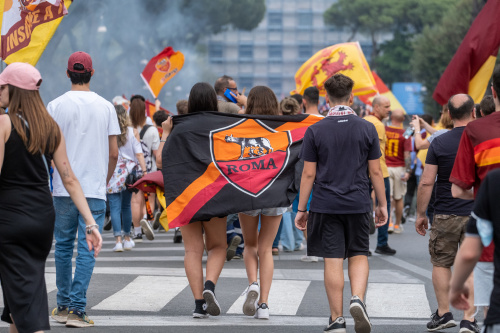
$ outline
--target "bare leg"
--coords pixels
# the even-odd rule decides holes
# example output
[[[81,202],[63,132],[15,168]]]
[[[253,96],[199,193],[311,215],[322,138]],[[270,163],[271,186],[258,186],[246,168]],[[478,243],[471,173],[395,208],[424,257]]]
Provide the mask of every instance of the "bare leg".
[[[437,301],[438,305],[438,315],[441,316],[445,313],[450,312],[448,295],[449,293],[449,285],[451,277],[451,268],[440,267],[434,266],[432,273],[432,280]]]
[[[369,265],[367,256],[363,255],[348,258],[348,271],[350,282],[351,288],[351,292],[353,296],[357,296],[364,302],[368,279],[369,271]]]
[[[206,268],[206,280],[209,280],[216,284],[225,262],[226,256],[227,239],[226,238],[226,218],[213,217],[209,222],[203,222],[203,227],[205,231],[206,246],[208,254]]]
[[[243,236],[245,242],[244,249],[244,254],[243,256],[248,279],[249,284],[257,281],[258,267],[258,255],[257,251],[258,243],[258,227],[259,217],[257,216],[253,217],[245,214],[239,213],[239,218]]]
[[[343,315],[343,294],[344,282],[343,263],[343,259],[337,258],[324,258],[325,262],[324,282],[330,308],[332,320],[334,320],[338,317]]]
[[[404,203],[403,198],[402,198],[398,200],[394,200],[395,203],[394,208],[395,206],[395,211],[396,219],[395,224],[399,226],[401,225],[402,217],[403,213]]]
[[[264,303],[268,304],[268,297],[272,282],[274,269],[274,262],[272,254],[272,245],[277,233],[282,216],[267,216],[261,215],[261,229],[258,238],[258,259],[259,257],[260,295],[259,304]]]
[[[184,264],[186,273],[193,295],[195,299],[203,299],[202,293],[203,291],[203,277],[202,258],[204,250],[204,247],[202,231],[202,222],[192,222],[180,228],[184,242],[185,252]]]
[[[476,307],[474,305],[474,289],[473,284],[474,278],[473,273],[472,273],[467,280],[466,283],[469,289],[469,296],[468,300],[469,304],[469,309],[466,311],[464,311],[464,318],[465,320],[474,321],[474,315],[476,311]]]
[[[144,195],[142,191],[137,192],[139,193],[133,193],[132,196],[131,202],[132,218],[132,222],[135,228],[136,227],[140,227],[140,220],[142,219],[143,215],[144,208],[145,206]]]

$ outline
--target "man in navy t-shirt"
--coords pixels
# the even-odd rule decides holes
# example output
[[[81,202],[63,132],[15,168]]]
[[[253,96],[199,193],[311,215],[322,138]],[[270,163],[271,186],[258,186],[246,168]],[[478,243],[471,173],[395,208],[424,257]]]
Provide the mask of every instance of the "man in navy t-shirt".
[[[387,224],[387,205],[384,183],[379,159],[381,155],[378,136],[374,125],[358,117],[348,105],[352,104],[354,96],[352,90],[354,83],[350,78],[341,74],[336,74],[323,83],[327,93],[326,100],[331,107],[326,118],[308,128],[305,134],[300,157],[304,160],[298,211],[295,221],[297,227],[302,230],[307,229],[307,255],[323,257],[325,261],[325,286],[330,306],[331,316],[325,332],[346,329],[342,306],[344,278],[343,271],[343,259],[348,258],[352,294],[350,312],[354,319],[356,332],[371,332],[371,325],[363,302],[366,289],[369,269],[367,257],[369,250],[369,228],[371,212],[370,183],[371,179],[379,205],[376,209],[376,226]],[[309,214],[307,210],[307,202],[312,189],[313,193]]]

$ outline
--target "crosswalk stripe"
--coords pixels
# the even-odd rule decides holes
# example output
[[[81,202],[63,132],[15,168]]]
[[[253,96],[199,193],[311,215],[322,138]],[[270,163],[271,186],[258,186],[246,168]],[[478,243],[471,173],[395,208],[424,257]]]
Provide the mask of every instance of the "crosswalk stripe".
[[[428,318],[431,312],[425,289],[425,284],[406,284],[384,283],[369,283],[368,285],[366,298],[367,310],[369,316],[375,318],[375,317],[394,318]]]
[[[52,273],[46,273],[45,275],[45,279],[46,283],[47,293],[49,293],[57,289],[56,284],[56,274]],[[4,307],[3,294],[1,288],[0,291],[0,307]]]
[[[310,284],[310,281],[286,280],[273,280],[269,296],[269,304],[270,310],[273,315],[295,315]],[[241,314],[245,296],[243,295],[236,300],[227,312],[229,314]]]
[[[184,277],[169,277],[147,276],[139,276],[120,291],[107,298],[92,308],[95,310],[130,310],[154,312],[159,311],[179,293],[188,286],[188,280]]]

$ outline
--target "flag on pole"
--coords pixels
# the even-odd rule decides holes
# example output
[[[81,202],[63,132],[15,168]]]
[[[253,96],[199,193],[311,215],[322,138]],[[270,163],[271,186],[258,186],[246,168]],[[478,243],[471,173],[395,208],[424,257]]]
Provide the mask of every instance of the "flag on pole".
[[[309,126],[324,118],[312,115],[274,116],[228,114],[216,112],[200,112],[174,117],[174,126],[165,144],[162,155],[165,186],[166,212],[170,228],[182,226],[192,221],[207,220],[211,218],[255,209],[290,206],[298,192],[301,170],[295,170],[304,134]]]
[[[343,74],[351,78],[355,83],[353,89],[354,95],[364,95],[378,92],[371,71],[360,46],[358,42],[352,42],[333,45],[321,50],[304,63],[295,74],[296,89],[290,94],[303,94],[305,89],[312,86],[316,86],[319,90],[321,96],[325,96],[326,93],[323,84],[328,78],[337,73]]]
[[[179,51],[175,52],[172,47],[166,47],[164,50],[150,60],[141,74],[142,79],[143,79],[153,96],[157,98],[162,87],[182,69],[184,62],[184,55]]]
[[[146,111],[147,117],[151,117],[151,119],[156,111],[156,107],[154,103],[148,100],[145,101],[146,107]],[[164,111],[169,115],[173,115],[170,111],[162,107],[159,108]]]
[[[485,5],[473,22],[457,51],[442,75],[433,93],[433,97],[439,104],[443,105],[448,102],[449,98],[453,95],[460,93],[467,93],[472,97],[475,103],[479,103],[483,97],[494,68],[500,44],[500,24],[498,20],[500,13],[500,1],[496,0],[489,0]]]
[[[1,36],[0,57],[8,64],[15,62],[24,62],[35,66],[62,19],[69,12],[67,11],[73,0],[25,0],[21,1],[5,0],[0,0],[0,6],[3,10],[0,20],[1,26]]]
[[[371,71],[376,83],[376,87],[379,93],[378,94],[366,95],[359,96],[359,99],[365,104],[371,105],[373,100],[377,95],[384,96],[388,98],[391,104],[391,110],[399,109],[403,110],[406,115],[406,111],[392,92],[385,84],[382,80],[376,73],[377,72]]]

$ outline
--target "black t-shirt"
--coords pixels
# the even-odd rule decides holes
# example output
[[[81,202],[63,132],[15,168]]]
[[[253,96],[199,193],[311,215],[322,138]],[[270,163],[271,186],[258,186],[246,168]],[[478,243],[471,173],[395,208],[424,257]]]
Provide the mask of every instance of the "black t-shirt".
[[[307,130],[304,137],[300,157],[305,161],[317,163],[315,180],[310,210],[317,213],[338,214],[353,214],[371,212],[370,186],[368,170],[368,160],[374,160],[381,157],[378,135],[373,124],[354,115],[345,116],[330,116],[311,126]]]
[[[434,214],[442,214],[464,216],[469,216],[473,208],[474,200],[465,200],[453,198],[451,194],[451,183],[449,180],[451,172],[453,168],[461,137],[465,127],[457,127],[448,132],[441,135],[435,138],[430,145],[426,159],[426,164],[437,165],[438,169],[435,190]]]
[[[494,285],[490,300],[490,309],[484,324],[489,325],[500,324],[500,206],[497,199],[500,198],[500,170],[490,171],[482,183],[477,194],[474,207],[474,212],[477,217],[491,221],[493,226],[493,243],[495,244],[494,257],[494,265],[495,269],[494,276]],[[475,219],[471,218],[467,227],[467,233],[478,235]]]

